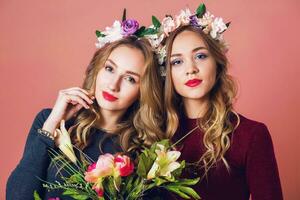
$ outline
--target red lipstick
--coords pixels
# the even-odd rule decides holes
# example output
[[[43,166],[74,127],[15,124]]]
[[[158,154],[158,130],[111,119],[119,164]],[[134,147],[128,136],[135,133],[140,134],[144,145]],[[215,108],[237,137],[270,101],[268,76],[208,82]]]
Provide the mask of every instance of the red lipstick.
[[[105,99],[109,101],[116,101],[118,98],[112,95],[107,92],[103,91],[102,94],[104,98]]]
[[[188,81],[185,83],[186,86],[191,87],[195,87],[199,85],[202,81],[203,80],[197,79],[192,79]]]

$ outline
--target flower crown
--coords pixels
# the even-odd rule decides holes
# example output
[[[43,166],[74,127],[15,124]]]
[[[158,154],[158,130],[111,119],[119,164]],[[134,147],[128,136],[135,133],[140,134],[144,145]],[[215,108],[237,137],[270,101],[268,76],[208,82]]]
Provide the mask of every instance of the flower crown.
[[[200,4],[194,15],[187,7],[185,10],[181,10],[180,14],[173,17],[171,15],[167,15],[161,22],[154,16],[152,16],[152,25],[149,27],[156,33],[154,34],[144,36],[148,38],[152,46],[153,46],[158,57],[158,61],[160,65],[164,65],[166,57],[166,47],[164,44],[165,39],[169,36],[169,34],[178,28],[178,27],[186,25],[190,25],[201,28],[203,32],[210,36],[211,38],[220,42],[225,47],[224,51],[227,51],[226,45],[224,39],[223,41],[222,33],[228,28],[230,23],[224,23],[222,18],[216,17],[206,10],[205,4]]]
[[[99,48],[103,47],[105,44],[110,43],[129,36],[135,36],[138,38],[142,38],[148,35],[154,34],[158,33],[158,32],[151,28],[147,28],[144,26],[139,27],[139,24],[137,20],[133,19],[126,19],[126,9],[124,9],[123,14],[122,21],[120,21],[116,20],[111,27],[106,27],[104,32],[103,30],[102,32],[96,29],[96,34],[98,41],[96,44],[96,47]]]
[[[205,4],[200,4],[194,15],[187,7],[185,10],[181,10],[180,14],[173,17],[171,15],[167,15],[161,22],[154,16],[152,16],[152,25],[147,28],[144,26],[139,27],[139,23],[134,19],[126,19],[126,9],[124,9],[123,14],[122,21],[115,20],[112,27],[106,27],[105,31],[96,30],[96,34],[98,41],[95,46],[99,48],[103,47],[105,44],[110,43],[129,36],[135,36],[138,38],[146,38],[150,43],[154,51],[157,56],[158,62],[161,67],[161,75],[165,77],[165,71],[163,67],[164,65],[167,53],[166,52],[166,47],[164,43],[169,34],[181,26],[187,25],[191,25],[202,29],[204,33],[208,34],[211,38],[216,40],[223,44],[224,48],[224,51],[227,51],[226,43],[223,39],[222,33],[229,27],[230,23],[224,23],[222,18],[216,17],[206,10]]]

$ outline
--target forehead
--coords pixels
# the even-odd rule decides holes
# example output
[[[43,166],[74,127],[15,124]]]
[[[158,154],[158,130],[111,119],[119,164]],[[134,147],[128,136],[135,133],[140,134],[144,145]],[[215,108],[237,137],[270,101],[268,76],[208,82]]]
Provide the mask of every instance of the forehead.
[[[113,61],[117,66],[119,68],[120,68],[125,71],[130,71],[135,72],[141,74],[145,69],[145,59],[143,54],[142,51],[136,48],[128,46],[122,45],[117,47],[111,52],[111,53],[108,58],[109,59]]]
[[[178,34],[175,38],[173,42],[171,53],[174,54],[180,54],[190,52],[194,49],[200,47],[207,47],[203,39],[199,34],[192,31],[187,30]]]

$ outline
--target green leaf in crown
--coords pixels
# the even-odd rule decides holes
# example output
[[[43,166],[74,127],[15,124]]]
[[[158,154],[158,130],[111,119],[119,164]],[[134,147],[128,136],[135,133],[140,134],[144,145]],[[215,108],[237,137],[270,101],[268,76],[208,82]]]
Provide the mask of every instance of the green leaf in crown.
[[[97,37],[105,37],[107,35],[105,35],[98,30],[96,30],[95,33]]]
[[[206,7],[205,4],[200,4],[196,11],[196,14],[198,18],[200,18],[204,15],[206,11]]]
[[[158,28],[156,29],[160,28],[161,24],[158,19],[154,16],[152,16],[152,22],[155,28]]]

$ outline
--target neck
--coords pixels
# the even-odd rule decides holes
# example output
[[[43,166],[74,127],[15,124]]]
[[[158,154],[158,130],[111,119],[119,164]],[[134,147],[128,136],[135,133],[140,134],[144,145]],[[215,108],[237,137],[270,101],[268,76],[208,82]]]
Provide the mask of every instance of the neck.
[[[199,99],[184,98],[184,97],[182,98],[185,111],[185,113],[188,118],[194,119],[203,117],[206,112],[208,108],[209,102],[208,97],[203,98]]]
[[[118,123],[125,112],[126,111],[114,111],[102,109],[100,107],[100,112],[101,118],[99,124],[98,122],[98,127],[102,129],[104,129],[110,132],[114,132]]]

